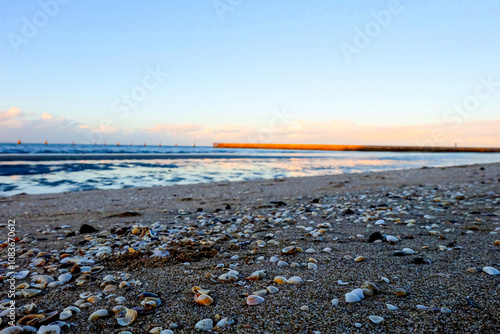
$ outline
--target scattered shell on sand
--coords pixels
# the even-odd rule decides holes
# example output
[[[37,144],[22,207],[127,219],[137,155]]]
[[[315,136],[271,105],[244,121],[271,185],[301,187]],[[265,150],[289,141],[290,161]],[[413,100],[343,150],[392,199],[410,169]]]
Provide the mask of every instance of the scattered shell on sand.
[[[356,257],[354,261],[357,262],[361,262],[365,260],[366,259],[362,256],[357,256],[359,257]]]
[[[399,308],[391,304],[386,304],[386,307],[390,310],[396,310]]]
[[[303,283],[303,282],[302,278],[301,278],[297,276],[294,276],[290,278],[286,281],[289,284],[295,285],[299,285]]]
[[[268,288],[267,286],[267,291],[272,294],[274,294],[280,291],[279,290],[278,288],[273,286],[269,286]]]
[[[105,309],[100,309],[100,310],[93,312],[89,317],[89,321],[91,321],[96,320],[101,318],[109,316],[108,315],[108,311]]]
[[[265,277],[266,277],[266,275],[265,270],[258,270],[260,271],[255,271],[254,273],[245,279],[247,280],[256,281]]]
[[[401,297],[406,296],[407,294],[407,293],[404,289],[400,288],[396,289],[395,292],[396,296]]]
[[[121,326],[127,326],[129,325],[136,320],[137,316],[137,311],[136,311],[132,309],[127,309],[126,314],[122,317],[121,318],[117,318],[117,323]]]
[[[213,320],[211,319],[205,319],[198,321],[195,325],[195,329],[205,331],[212,331],[213,327]]]
[[[482,270],[486,273],[490,275],[499,275],[500,273],[500,271],[492,267],[484,267]]]
[[[275,282],[279,284],[285,284],[287,283],[287,279],[285,277],[281,276],[277,276],[274,278],[274,282]]]
[[[232,319],[226,318],[223,318],[223,319],[217,322],[216,327],[223,328],[229,327],[230,326],[234,324],[236,322]]]
[[[247,297],[247,304],[251,306],[258,305],[264,302],[266,300],[263,297],[254,295],[251,295]]]
[[[369,318],[370,321],[376,324],[380,323],[385,319],[382,317],[374,315],[370,315]]]
[[[345,294],[346,303],[353,303],[361,301],[361,298],[357,295],[353,293],[349,293]]]

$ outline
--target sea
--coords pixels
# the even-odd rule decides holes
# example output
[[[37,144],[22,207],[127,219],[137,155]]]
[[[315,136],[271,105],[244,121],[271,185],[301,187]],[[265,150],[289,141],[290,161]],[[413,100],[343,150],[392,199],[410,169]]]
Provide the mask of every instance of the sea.
[[[500,153],[437,153],[403,152],[355,152],[268,150],[246,149],[222,149],[205,146],[196,147],[184,146],[124,146],[45,144],[0,144],[0,196],[10,196],[20,194],[41,194],[100,189],[116,189],[134,187],[147,187],[214,182],[225,182],[260,179],[269,179],[377,171],[398,170],[413,168],[477,164],[500,162]]]

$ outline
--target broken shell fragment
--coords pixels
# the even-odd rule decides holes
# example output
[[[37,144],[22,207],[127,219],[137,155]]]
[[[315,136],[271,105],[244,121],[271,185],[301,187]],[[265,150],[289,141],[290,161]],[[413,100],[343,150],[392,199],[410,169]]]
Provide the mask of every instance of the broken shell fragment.
[[[382,317],[374,315],[370,315],[369,318],[370,321],[376,324],[377,324],[383,321],[385,319]]]
[[[256,271],[250,276],[245,279],[247,280],[256,281],[265,277],[266,276],[265,271],[266,270],[259,270],[261,271]]]
[[[105,309],[101,309],[99,310],[94,312],[90,315],[88,320],[91,321],[96,320],[101,318],[109,316],[108,315],[108,311]]]
[[[117,319],[117,323],[121,326],[127,326],[129,325],[136,320],[137,316],[137,311],[133,309],[127,309],[125,316]]]

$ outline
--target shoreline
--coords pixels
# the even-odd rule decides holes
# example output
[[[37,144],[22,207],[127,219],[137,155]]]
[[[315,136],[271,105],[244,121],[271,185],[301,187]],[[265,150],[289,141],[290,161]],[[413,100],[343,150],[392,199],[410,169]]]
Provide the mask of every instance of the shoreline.
[[[233,182],[224,182],[32,195],[16,195],[0,198],[2,221],[16,219],[18,237],[25,242],[18,245],[18,254],[34,248],[49,252],[48,262],[64,271],[59,255],[69,251],[71,244],[93,256],[89,241],[110,242],[114,253],[125,251],[121,256],[94,260],[105,269],[92,275],[90,282],[76,287],[74,280],[55,289],[43,288],[40,296],[15,299],[19,306],[34,302],[40,310],[61,310],[77,301],[82,292],[103,293],[103,277],[110,274],[119,279],[122,272],[143,283],[114,291],[114,295],[126,297],[125,306],[140,307],[139,293],[146,291],[158,294],[162,304],[150,312],[144,312],[128,327],[119,328],[112,316],[89,322],[89,315],[100,308],[110,311],[116,304],[114,296],[82,310],[70,319],[75,333],[95,332],[118,333],[121,329],[143,334],[156,326],[167,328],[174,322],[173,333],[195,333],[194,324],[203,319],[212,319],[215,325],[220,318],[228,317],[236,322],[223,332],[253,333],[258,332],[331,333],[407,333],[411,331],[449,333],[498,333],[500,275],[492,276],[480,271],[468,272],[469,268],[500,267],[500,248],[494,244],[500,225],[500,163],[447,167],[433,167],[390,171]],[[374,282],[379,293],[352,304],[346,303],[344,295],[366,282]],[[130,233],[133,225],[151,228],[158,225],[167,227],[159,236],[165,240],[159,242]],[[245,295],[270,286],[276,286],[280,292],[264,295],[264,303],[248,307]],[[194,285],[210,290],[214,303],[209,306],[195,304],[191,290]],[[218,282],[217,277],[226,271],[216,267],[221,263],[226,267],[236,264],[239,284]],[[60,273],[29,266],[37,257],[18,257],[20,268],[57,277]],[[377,231],[397,237],[397,243],[370,243],[367,238]],[[297,286],[275,284],[274,276],[300,276],[304,282]],[[146,252],[162,245],[170,250],[171,256],[152,260]],[[315,253],[282,254],[281,249],[292,244]],[[254,271],[266,269],[266,277],[255,282],[243,280]],[[127,256],[126,247],[136,247],[141,240],[147,244],[136,256]],[[97,233],[79,234],[82,224],[89,224],[97,229]],[[410,248],[418,254],[399,257],[392,254],[404,248]],[[282,267],[269,261],[273,255],[289,264]],[[368,318],[371,314],[383,317],[383,322],[374,325]],[[308,258],[315,258],[317,270],[307,269]],[[408,292],[407,297],[397,297],[394,292],[401,287]],[[123,231],[115,239],[108,239],[113,230]],[[191,250],[209,249],[210,253],[193,254]],[[202,240],[215,240],[213,245],[201,246]],[[185,238],[191,239],[192,246],[182,245]],[[395,305],[398,309],[391,312],[385,304]],[[430,263],[415,264],[418,257]],[[358,256],[364,256],[362,263],[353,261]],[[451,313],[441,313],[441,307],[450,309]],[[257,240],[264,240],[264,247],[257,246]],[[381,219],[385,220],[385,225],[374,225]],[[332,305],[332,299],[338,299],[338,306]],[[293,262],[307,266],[292,267]],[[7,256],[5,247],[0,254]],[[343,286],[338,281],[350,282]],[[314,235],[321,228],[324,232]]]

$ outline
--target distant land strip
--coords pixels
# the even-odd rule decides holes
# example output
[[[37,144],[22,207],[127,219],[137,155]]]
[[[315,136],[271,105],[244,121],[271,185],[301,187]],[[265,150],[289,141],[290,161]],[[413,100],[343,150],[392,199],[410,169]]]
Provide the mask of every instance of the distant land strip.
[[[478,147],[441,147],[419,146],[382,146],[360,145],[326,145],[304,144],[270,144],[248,143],[214,143],[213,148],[230,148],[253,149],[270,149],[293,150],[310,150],[333,151],[367,151],[404,152],[438,152],[463,153],[467,152],[484,153],[500,153],[500,148]]]

